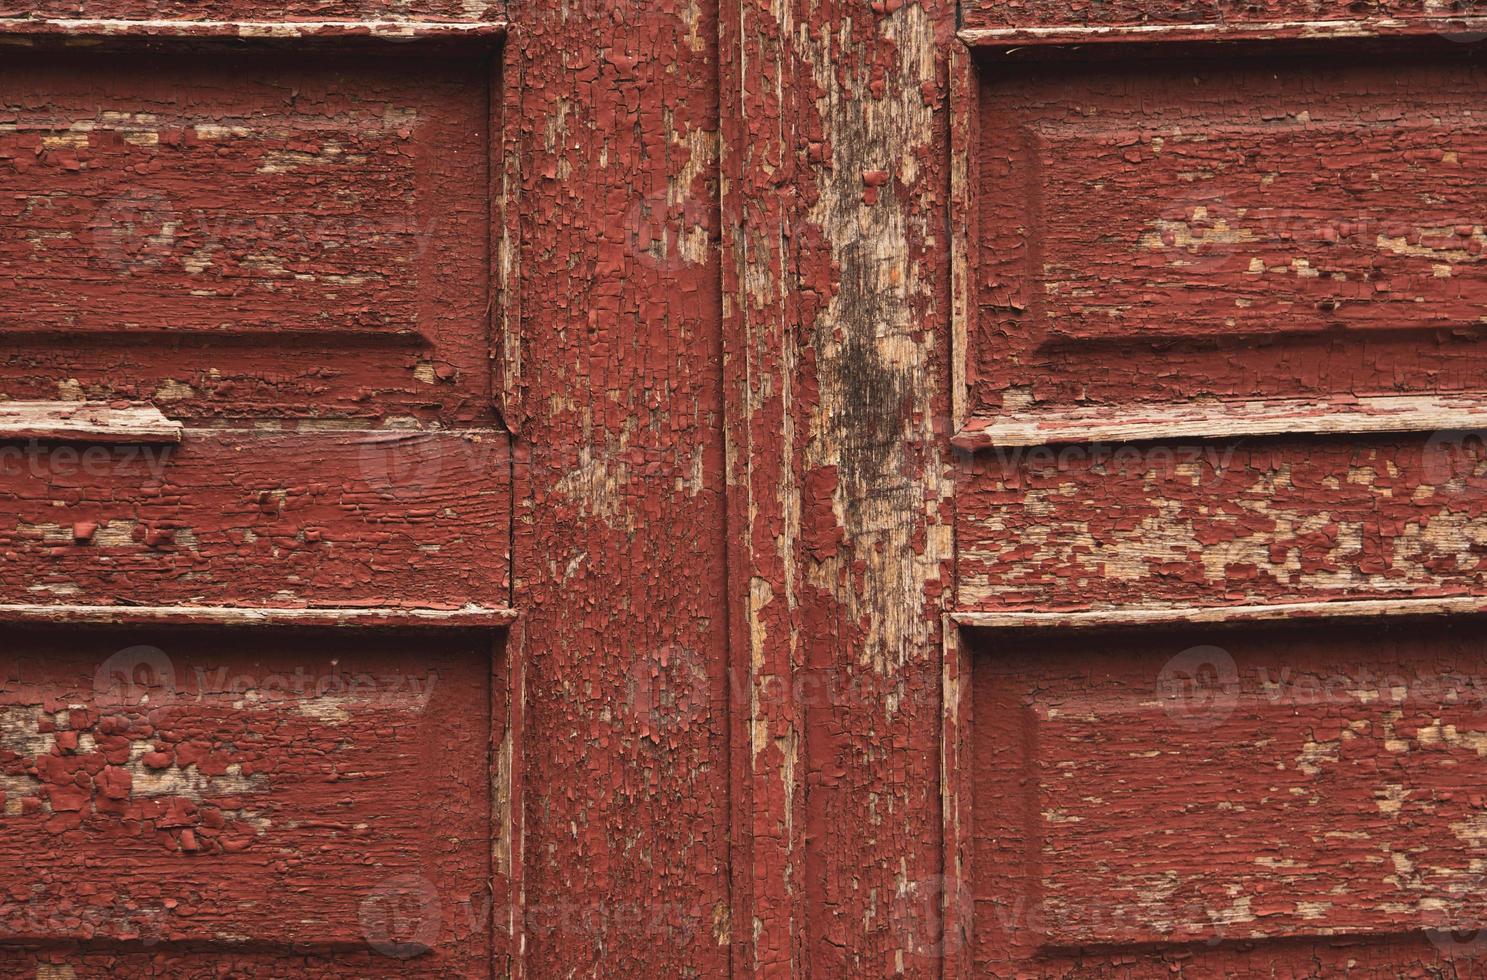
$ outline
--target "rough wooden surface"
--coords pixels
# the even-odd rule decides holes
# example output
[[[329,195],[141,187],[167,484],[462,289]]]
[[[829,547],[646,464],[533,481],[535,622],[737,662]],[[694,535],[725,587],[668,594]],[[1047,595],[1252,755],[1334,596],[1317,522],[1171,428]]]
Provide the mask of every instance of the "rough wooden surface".
[[[952,440],[957,447],[971,450],[1000,447],[1024,447],[1081,443],[1123,443],[1150,440],[1230,440],[1244,437],[1305,434],[1356,435],[1396,432],[1469,432],[1487,424],[1487,396],[1382,395],[1357,397],[1333,402],[1298,399],[1263,401],[1187,401],[1166,405],[1147,403],[1022,411],[1004,417],[988,416],[970,419]]]
[[[741,885],[751,889],[753,931],[736,966],[769,976],[939,975],[938,924],[942,885],[938,813],[940,605],[950,570],[949,482],[944,456],[948,314],[944,62],[954,12],[949,5],[750,3],[729,14],[741,54],[724,84],[737,114],[726,129],[725,169],[733,195],[724,201],[731,261],[730,353],[730,485],[739,494],[731,593],[747,610],[736,619],[734,666],[750,679],[738,706],[747,755],[741,763],[752,843]]]
[[[1129,604],[1229,604],[1436,595],[1480,595],[1487,591],[1487,528],[1478,516],[1487,494],[1487,459],[1478,433],[1445,432],[1407,437],[1052,447],[980,454],[966,471],[958,510],[960,587],[958,608],[966,610],[1068,610]]]
[[[753,925],[731,917],[729,867],[729,761],[726,724],[722,373],[717,162],[718,118],[717,8],[709,4],[664,1],[643,3],[512,3],[506,53],[515,90],[507,112],[508,139],[519,154],[519,250],[515,258],[522,299],[521,336],[507,346],[520,357],[521,442],[518,446],[517,587],[524,619],[513,655],[521,660],[527,695],[517,767],[525,796],[515,976],[715,976],[725,974],[734,936],[748,937]]]
[[[1336,619],[1384,619],[1470,615],[1487,612],[1487,596],[1417,597],[1279,603],[1260,605],[1184,605],[1150,606],[1125,605],[1112,608],[1062,612],[1055,611],[957,612],[951,617],[958,626],[997,631],[1022,630],[1101,630],[1119,627],[1146,627],[1286,621],[1306,621]]]
[[[1008,642],[989,637],[974,654],[975,964],[979,976],[1077,976],[1131,974],[1377,976],[1472,975],[1483,944],[1477,929],[1487,902],[1480,867],[1481,619],[1431,625],[1198,630]]]
[[[356,19],[246,20],[198,18],[188,19],[25,17],[0,17],[0,44],[24,38],[53,38],[92,43],[102,40],[125,38],[181,39],[194,38],[309,40],[378,38],[391,40],[495,38],[504,34],[505,24],[500,20],[450,21],[403,19]]]
[[[190,429],[180,446],[0,445],[0,502],[8,518],[0,531],[0,603],[78,605],[383,608],[400,605],[453,611],[467,605],[504,604],[509,556],[509,457],[504,434],[338,430],[279,433]]]
[[[966,343],[972,415],[1000,416],[1126,402],[1182,403],[1194,399],[1316,398],[1478,392],[1483,362],[1478,336],[1483,269],[1480,214],[1485,204],[1468,162],[1484,152],[1474,114],[1487,96],[1487,81],[1465,45],[1357,49],[1331,43],[1264,54],[1174,49],[1159,60],[1108,48],[1079,69],[1061,61],[992,60],[981,66],[977,293],[982,312]]]
[[[486,975],[489,860],[483,844],[491,801],[481,765],[489,732],[489,642],[479,633],[444,632],[419,638],[419,657],[407,656],[416,634],[223,633],[188,630],[73,631],[8,629],[0,666],[0,818],[6,901],[0,904],[0,976],[198,976],[459,976]]]
[[[15,53],[0,65],[0,278],[0,331],[6,338],[0,377],[10,398],[155,402],[176,418],[400,415],[484,425],[492,422],[491,322],[496,293],[488,247],[492,220],[487,183],[493,149],[489,53],[435,54],[415,48],[382,55],[292,51]]]

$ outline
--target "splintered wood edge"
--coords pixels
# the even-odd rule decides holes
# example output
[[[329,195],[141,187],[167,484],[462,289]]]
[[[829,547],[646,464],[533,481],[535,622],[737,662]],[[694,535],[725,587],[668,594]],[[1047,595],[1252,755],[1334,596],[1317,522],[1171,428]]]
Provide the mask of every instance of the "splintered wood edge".
[[[957,32],[959,39],[969,47],[994,48],[1012,45],[1049,45],[1128,41],[1201,41],[1334,38],[1359,38],[1401,36],[1457,35],[1487,31],[1487,17],[1431,17],[1427,18],[1381,18],[1360,20],[1271,21],[1186,24],[1147,24],[1102,26],[1072,25],[1053,25],[1040,27],[964,28]]]
[[[105,606],[33,604],[0,604],[0,624],[128,625],[273,626],[343,627],[412,627],[487,628],[508,626],[518,618],[515,609],[470,605],[454,609],[418,607],[342,607],[296,608],[205,606]]]
[[[0,402],[0,442],[21,440],[80,441],[99,443],[180,443],[183,437],[184,425],[167,417],[151,404],[117,408],[104,403],[82,402]]]
[[[1487,394],[1455,397],[1415,396],[1384,396],[1359,399],[1344,405],[1298,400],[1232,403],[1109,406],[1063,410],[1032,410],[1004,421],[993,417],[975,417],[951,439],[956,448],[975,450],[1053,445],[1297,435],[1358,435],[1407,432],[1461,431],[1487,427]]]
[[[0,39],[26,37],[89,38],[141,37],[148,38],[218,38],[275,39],[355,37],[400,40],[468,38],[497,40],[505,35],[506,21],[454,22],[402,20],[244,21],[168,19],[151,20],[107,19],[0,18]]]
[[[1063,612],[1008,612],[956,611],[950,617],[961,627],[1004,630],[1084,630],[1128,626],[1173,626],[1327,619],[1361,619],[1487,613],[1487,596],[1445,597],[1323,601],[1233,606],[1178,606],[1155,608],[1124,608]]]

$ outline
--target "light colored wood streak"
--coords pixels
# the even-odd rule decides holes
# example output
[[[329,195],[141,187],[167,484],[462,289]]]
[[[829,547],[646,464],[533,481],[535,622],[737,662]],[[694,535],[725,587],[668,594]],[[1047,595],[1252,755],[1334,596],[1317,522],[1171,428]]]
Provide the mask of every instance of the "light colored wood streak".
[[[239,607],[187,605],[175,606],[130,606],[15,604],[0,606],[0,624],[74,624],[111,625],[172,624],[239,627],[246,626],[395,627],[403,626],[471,628],[486,628],[510,625],[516,618],[516,612],[510,608],[470,605],[449,609],[421,607],[341,607],[307,608]]]
[[[1467,430],[1487,426],[1487,395],[1455,396],[1390,396],[1364,397],[1340,403],[1308,400],[1290,400],[1109,406],[1029,412],[1010,419],[975,417],[952,439],[957,447],[968,450],[1060,444],[1184,439],[1217,439],[1250,436],[1325,434],[1359,435],[1373,433]]]
[[[1487,596],[1460,596],[1454,597],[1403,598],[1282,603],[1261,605],[1137,607],[1060,612],[1009,611],[1005,612],[983,612],[959,611],[952,614],[954,622],[961,627],[1004,630],[1045,629],[1075,630],[1128,626],[1166,626],[1298,620],[1452,615],[1487,612]]]
[[[455,22],[401,20],[243,21],[171,19],[72,19],[0,18],[0,36],[108,37],[255,38],[363,37],[399,40],[437,38],[499,38],[505,35],[505,21]]]
[[[1296,38],[1362,37],[1402,35],[1460,34],[1487,30],[1487,17],[1423,17],[1410,19],[1382,18],[1363,20],[1335,20],[1178,24],[1078,25],[1055,25],[1038,27],[964,28],[956,35],[966,46],[994,48],[1012,43],[1050,45],[1104,41],[1225,40],[1289,37]]]
[[[0,402],[0,440],[82,441],[115,444],[154,443],[180,443],[183,431],[181,423],[170,420],[152,405],[139,405],[120,408],[97,402]]]

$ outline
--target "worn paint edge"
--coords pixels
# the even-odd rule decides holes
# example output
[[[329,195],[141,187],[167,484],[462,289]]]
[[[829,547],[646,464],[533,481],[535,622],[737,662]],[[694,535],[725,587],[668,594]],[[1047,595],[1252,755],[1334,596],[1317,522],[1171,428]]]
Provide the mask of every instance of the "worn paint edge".
[[[33,36],[66,38],[123,37],[196,38],[280,38],[341,37],[381,38],[392,40],[460,38],[500,39],[506,32],[506,22],[502,20],[472,22],[400,20],[249,21],[240,20],[0,18],[0,36]]]
[[[1487,596],[1451,596],[1297,602],[1256,605],[1202,606],[1125,607],[1077,611],[954,611],[950,617],[958,626],[979,629],[1047,629],[1072,630],[1132,626],[1241,623],[1270,621],[1463,615],[1487,612]]]
[[[1039,27],[965,28],[956,33],[962,42],[970,47],[998,47],[1012,43],[1049,45],[1111,41],[1130,41],[1199,40],[1204,41],[1347,37],[1404,36],[1423,36],[1487,31],[1487,17],[1425,17],[1417,19],[1384,18],[1353,20],[1271,21],[1240,23],[1089,25],[1055,25]]]
[[[973,664],[968,646],[961,642],[960,632],[950,613],[942,616],[942,713],[940,765],[943,861],[941,907],[941,941],[944,954],[942,977],[946,980],[969,980],[974,974],[972,939],[974,933],[972,877],[974,814],[972,788],[968,768],[973,748],[971,740],[972,706],[971,672]]]
[[[498,408],[506,429],[514,436],[520,434],[525,420],[522,399],[523,366],[522,355],[523,329],[521,299],[521,243],[520,230],[522,174],[520,142],[516,127],[507,125],[508,120],[520,118],[523,68],[519,59],[509,56],[516,49],[514,36],[508,30],[500,59],[500,107],[501,127],[492,150],[492,169],[499,160],[500,170],[497,205],[500,213],[500,226],[491,230],[498,236],[494,254],[500,297],[498,315],[500,326],[499,349],[491,352],[497,363],[492,367],[499,374]]]
[[[449,609],[426,607],[268,607],[184,605],[170,606],[131,606],[43,604],[0,604],[0,623],[110,625],[175,624],[243,627],[247,626],[418,627],[484,628],[507,626],[516,620],[517,612],[511,608],[470,605]]]
[[[1456,396],[1363,396],[1344,403],[1299,399],[1268,401],[1114,405],[1057,410],[1040,409],[1007,421],[993,416],[976,416],[952,438],[955,446],[967,450],[1077,443],[1165,440],[1182,438],[1215,439],[1251,436],[1307,435],[1346,435],[1476,429],[1487,426],[1487,393]]]
[[[969,413],[967,385],[970,329],[978,308],[972,253],[979,239],[973,161],[978,134],[978,97],[972,51],[964,44],[952,42],[948,55],[950,150],[950,188],[949,201],[951,300],[950,380],[951,432],[958,434],[966,427]]]
[[[101,402],[0,402],[0,440],[80,441],[109,444],[178,443],[183,439],[184,425],[168,418],[154,406],[146,404],[118,407]]]

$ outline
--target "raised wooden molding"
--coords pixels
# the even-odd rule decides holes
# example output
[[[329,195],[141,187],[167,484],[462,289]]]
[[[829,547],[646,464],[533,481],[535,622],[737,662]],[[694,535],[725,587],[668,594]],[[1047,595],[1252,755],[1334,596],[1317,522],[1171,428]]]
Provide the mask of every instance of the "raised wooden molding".
[[[1188,402],[1168,405],[1160,404],[1112,405],[1066,409],[1032,409],[1004,418],[972,417],[953,437],[953,445],[966,450],[1079,443],[1185,439],[1214,439],[1259,436],[1333,434],[1361,435],[1375,433],[1465,430],[1487,427],[1487,394],[1451,396],[1377,396],[1338,401],[1294,399],[1239,402]]]
[[[355,37],[400,40],[468,38],[499,38],[505,35],[505,21],[457,22],[402,20],[242,21],[177,19],[100,19],[0,18],[0,37],[29,36],[69,38],[124,37],[282,39]]]
[[[162,443],[180,443],[183,432],[183,424],[166,418],[155,406],[146,404],[119,407],[99,402],[0,402],[0,441],[33,440],[82,442],[115,444]]]
[[[1135,607],[1063,612],[1003,611],[959,611],[952,613],[952,620],[961,627],[1003,630],[1084,630],[1134,626],[1176,626],[1302,620],[1387,618],[1487,613],[1487,596],[1459,596],[1455,597],[1408,597],[1377,599],[1297,602],[1259,605]]]
[[[510,625],[518,616],[511,608],[469,605],[448,609],[423,607],[238,607],[188,605],[168,606],[75,605],[51,604],[0,604],[0,623],[19,624],[116,625],[190,625],[213,626],[398,627],[490,628]]]
[[[1035,27],[965,28],[958,32],[959,39],[968,46],[996,48],[1017,45],[1061,45],[1127,41],[1202,41],[1349,38],[1400,36],[1460,35],[1487,32],[1487,17],[1436,17],[1335,20],[1144,24],[1099,26],[1065,25]]]

